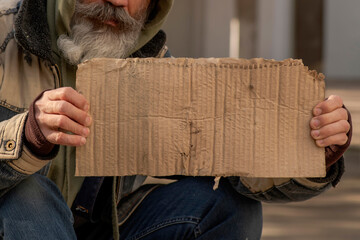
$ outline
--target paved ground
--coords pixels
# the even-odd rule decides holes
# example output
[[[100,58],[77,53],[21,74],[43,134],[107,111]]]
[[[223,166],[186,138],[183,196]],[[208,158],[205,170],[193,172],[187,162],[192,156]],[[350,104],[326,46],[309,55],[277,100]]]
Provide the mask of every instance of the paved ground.
[[[264,204],[264,224],[262,240],[355,240],[360,239],[360,84],[349,83],[336,83],[328,84],[329,89],[326,94],[337,94],[342,96],[346,105],[352,113],[354,130],[354,136],[353,147],[346,153],[346,173],[339,185],[318,197],[301,203],[281,204]]]
[[[343,179],[336,188],[332,189],[320,196],[305,202],[286,204],[263,204],[264,224],[262,240],[355,240],[360,239],[360,151],[355,151],[352,159],[347,158],[347,171]]]

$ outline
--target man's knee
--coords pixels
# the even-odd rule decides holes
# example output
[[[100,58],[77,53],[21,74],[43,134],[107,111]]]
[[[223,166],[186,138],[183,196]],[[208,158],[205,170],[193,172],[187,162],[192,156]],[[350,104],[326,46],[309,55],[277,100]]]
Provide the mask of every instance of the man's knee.
[[[18,238],[39,234],[45,238],[46,237],[52,237],[52,239],[56,239],[60,237],[67,237],[70,239],[75,239],[72,224],[73,221],[72,214],[56,185],[44,176],[36,174],[34,174],[20,183],[0,199],[0,229],[4,235],[9,238],[14,237]]]
[[[35,210],[34,213],[38,215],[42,213],[42,211],[53,207],[55,211],[65,211],[70,220],[72,219],[72,215],[70,210],[67,206],[59,190],[55,184],[50,180],[46,177],[38,174],[33,174],[35,175],[30,176],[8,192],[0,201],[0,209],[4,208],[4,206],[8,206],[7,209],[11,206],[13,206],[13,208],[26,210]]]

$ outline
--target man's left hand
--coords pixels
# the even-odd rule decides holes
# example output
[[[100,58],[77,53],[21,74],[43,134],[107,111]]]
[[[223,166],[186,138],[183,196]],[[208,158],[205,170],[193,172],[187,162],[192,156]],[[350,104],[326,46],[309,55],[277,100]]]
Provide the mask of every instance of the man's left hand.
[[[312,138],[314,139],[318,147],[325,147],[333,145],[343,145],[347,142],[348,138],[347,134],[350,129],[350,125],[348,121],[348,114],[347,110],[343,106],[343,101],[340,97],[335,95],[331,95],[328,99],[318,104],[314,107],[313,112],[314,117],[310,120],[311,134]]]

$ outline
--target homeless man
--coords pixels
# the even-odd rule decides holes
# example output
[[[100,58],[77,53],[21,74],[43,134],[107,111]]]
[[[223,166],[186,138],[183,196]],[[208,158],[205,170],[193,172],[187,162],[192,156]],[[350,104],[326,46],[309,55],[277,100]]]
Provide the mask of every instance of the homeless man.
[[[343,172],[344,161],[342,155],[349,144],[351,135],[348,112],[343,108],[341,97],[332,96],[314,107],[314,116],[309,124],[313,129],[310,133],[319,147],[326,147],[327,177],[315,179],[255,179],[240,177],[222,178],[217,190],[213,192],[213,177],[179,177],[170,179],[168,184],[160,185],[153,179],[142,176],[133,176],[117,178],[90,177],[84,178],[74,176],[74,148],[85,144],[92,119],[88,112],[90,106],[85,98],[74,89],[76,65],[88,59],[99,57],[119,58],[134,57],[171,57],[165,45],[166,35],[160,28],[165,19],[172,4],[172,0],[60,0],[56,1],[34,0],[2,0],[0,4],[0,77],[0,127],[1,131],[0,162],[0,234],[6,239],[113,239],[180,239],[260,239],[262,224],[261,201],[277,202],[298,201],[308,199],[337,184]]]

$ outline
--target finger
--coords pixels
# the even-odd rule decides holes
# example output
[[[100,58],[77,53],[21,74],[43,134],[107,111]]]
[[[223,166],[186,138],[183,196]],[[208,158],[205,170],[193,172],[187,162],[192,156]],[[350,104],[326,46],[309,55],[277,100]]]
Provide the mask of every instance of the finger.
[[[84,126],[90,126],[91,122],[91,118],[89,114],[68,102],[63,100],[58,100],[60,101],[51,101],[47,103],[43,110],[45,113],[52,114],[56,114],[65,115],[71,119]]]
[[[346,134],[350,129],[350,125],[347,120],[342,120],[325,126],[319,129],[311,131],[311,136],[316,140],[324,139],[329,137],[335,135],[342,133]]]
[[[69,134],[59,131],[54,131],[54,130],[49,132],[46,137],[48,141],[54,144],[64,145],[71,146],[81,146],[85,144],[86,142],[86,138],[78,135],[73,135]]]
[[[329,113],[326,113],[312,118],[310,122],[310,125],[312,129],[318,129],[329,124],[343,120],[348,120],[348,113],[346,109],[342,108],[339,108]]]
[[[341,133],[339,134],[330,136],[330,137],[324,139],[316,140],[316,145],[319,147],[325,147],[333,145],[343,145],[347,142],[348,138],[346,134],[345,133]]]
[[[318,116],[322,114],[331,112],[338,108],[340,108],[343,106],[343,102],[341,98],[340,97],[335,95],[331,95],[328,99],[320,103],[314,107],[313,112],[314,116]]]
[[[83,126],[67,117],[67,116],[62,115],[50,114],[42,114],[38,116],[40,117],[39,121],[43,124],[47,126],[49,128],[54,130],[61,129],[65,130],[65,131],[74,133],[74,134],[86,137],[88,136],[90,132],[89,128]]]
[[[62,87],[64,88],[60,88],[50,91],[44,93],[49,99],[54,101],[57,100],[63,100],[67,101],[71,103],[75,106],[87,112],[89,109],[89,104],[88,102],[83,95],[78,92],[72,88],[70,87]]]

